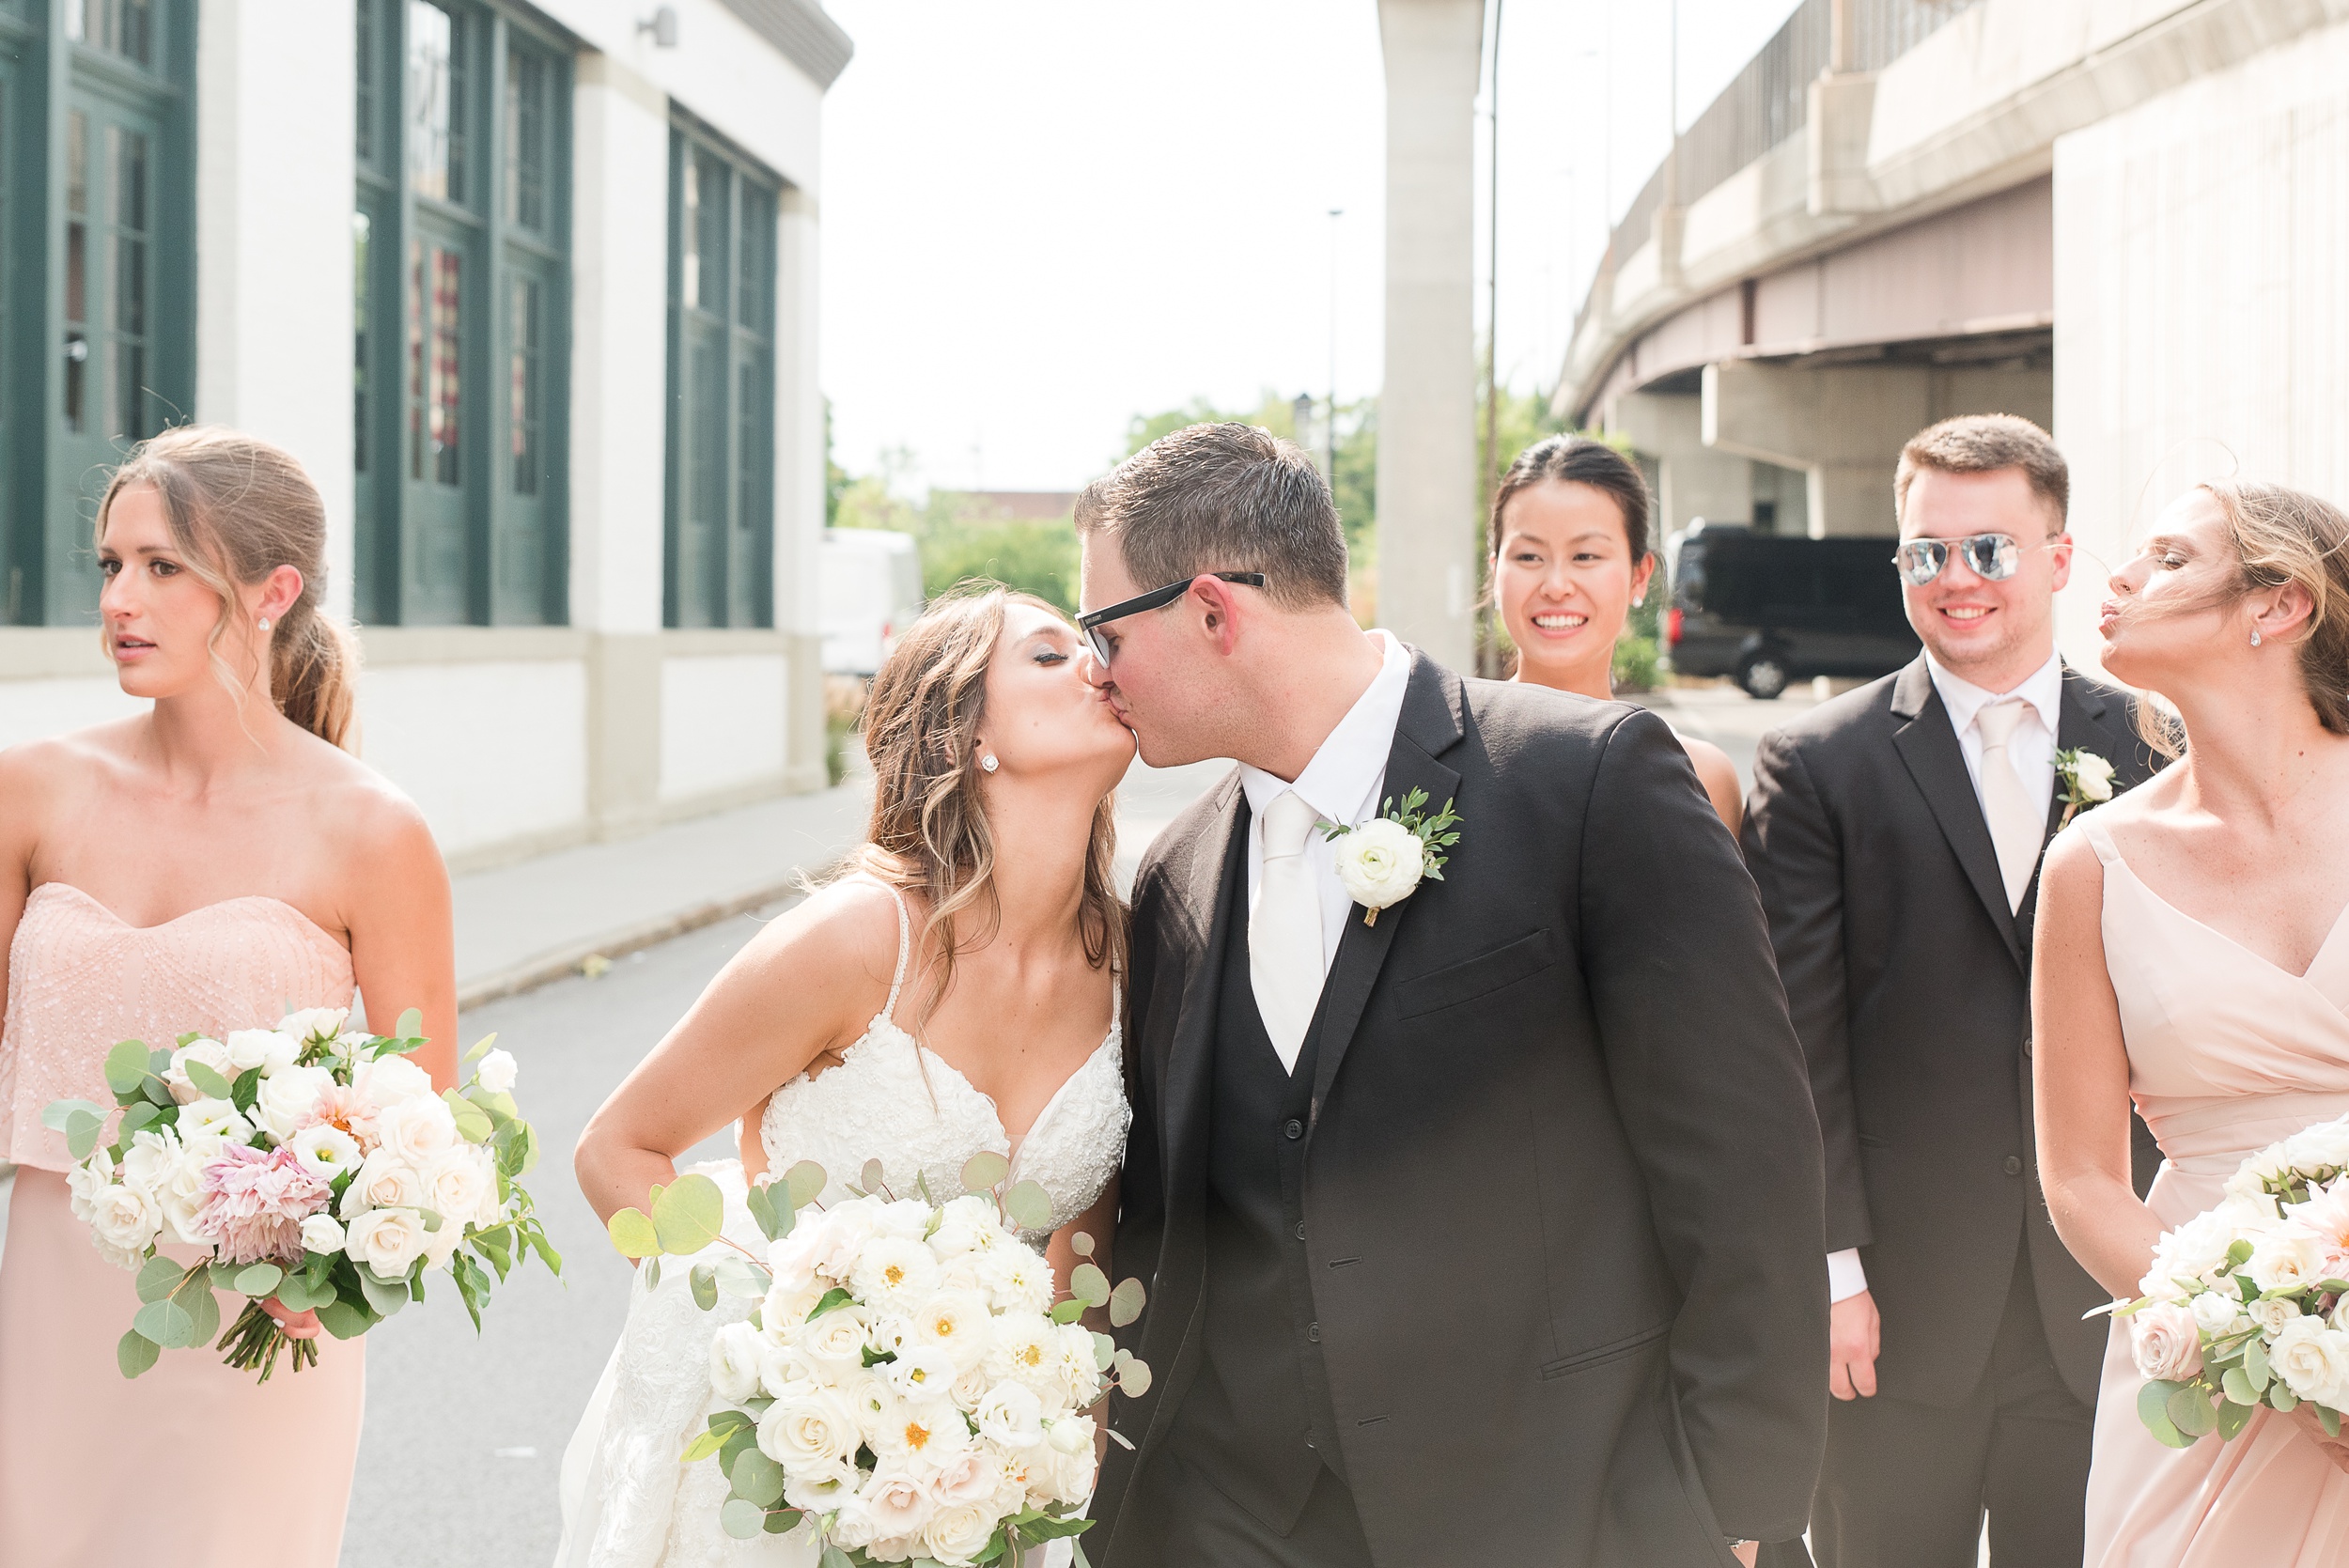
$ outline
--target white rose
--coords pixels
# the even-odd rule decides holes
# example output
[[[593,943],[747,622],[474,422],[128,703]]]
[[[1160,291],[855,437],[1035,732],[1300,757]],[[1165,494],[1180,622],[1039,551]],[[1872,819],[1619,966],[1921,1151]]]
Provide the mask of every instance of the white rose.
[[[910,1469],[884,1464],[859,1490],[859,1500],[877,1540],[887,1540],[918,1534],[936,1511],[936,1503],[926,1486]]]
[[[2190,1304],[2190,1311],[2196,1326],[2207,1340],[2228,1333],[2242,1314],[2242,1304],[2234,1294],[2213,1291],[2195,1296]]]
[[[864,1440],[869,1447],[875,1435],[894,1421],[902,1403],[885,1382],[869,1370],[860,1367],[834,1374],[828,1368],[819,1368],[819,1373],[830,1375],[831,1383],[849,1404]]]
[[[2304,1290],[2325,1278],[2329,1250],[2320,1236],[2301,1226],[2289,1223],[2259,1238],[2245,1271],[2263,1293]]]
[[[948,1458],[929,1479],[930,1486],[941,1508],[967,1504],[988,1505],[991,1517],[996,1515],[991,1504],[1000,1487],[1002,1472],[993,1455],[997,1451],[974,1446]]]
[[[709,1376],[714,1396],[725,1405],[737,1406],[759,1391],[763,1336],[746,1322],[736,1322],[718,1327],[712,1338],[709,1356]]]
[[[1079,1414],[1062,1418],[1051,1424],[1047,1434],[1048,1440],[1054,1451],[1065,1456],[1091,1451],[1095,1442],[1096,1423],[1090,1416]]]
[[[2321,1399],[2326,1393],[2336,1390],[2349,1375],[2349,1336],[2326,1327],[2320,1318],[2303,1315],[2287,1324],[2269,1347],[2270,1366],[2295,1394],[2303,1399]]]
[[[226,1048],[220,1042],[209,1038],[199,1037],[174,1050],[163,1077],[176,1102],[183,1106],[206,1097],[205,1092],[194,1086],[186,1070],[188,1062],[199,1063],[226,1080],[237,1076]]]
[[[946,1356],[958,1370],[967,1369],[984,1358],[990,1343],[992,1319],[986,1299],[975,1292],[941,1289],[934,1293],[910,1315],[915,1341]]]
[[[338,1037],[349,1016],[349,1009],[322,1008],[301,1009],[288,1014],[280,1020],[276,1031],[299,1043],[334,1041]]]
[[[948,1568],[965,1568],[979,1552],[985,1550],[999,1522],[993,1508],[974,1503],[964,1503],[939,1508],[922,1530],[922,1543],[926,1555]]]
[[[937,1287],[939,1267],[936,1257],[922,1241],[880,1234],[862,1249],[848,1280],[848,1287],[861,1302],[883,1310],[918,1301]]]
[[[281,1143],[290,1139],[301,1124],[314,1112],[320,1094],[334,1085],[332,1074],[322,1066],[287,1066],[261,1080],[252,1113],[260,1126]]]
[[[2307,1128],[2287,1142],[2296,1147],[2305,1162],[2311,1167],[2349,1168],[2349,1118],[2341,1118]],[[2341,1183],[2338,1178],[2334,1184],[2334,1190],[2341,1188]]]
[[[950,1387],[950,1396],[957,1408],[966,1412],[972,1411],[993,1384],[982,1363],[972,1366],[958,1374]]]
[[[373,1208],[350,1219],[346,1228],[346,1251],[353,1260],[372,1266],[380,1277],[390,1279],[403,1278],[416,1260],[424,1255],[427,1234],[421,1214],[409,1207]]]
[[[941,1207],[939,1229],[929,1237],[931,1247],[943,1259],[950,1259],[960,1254],[991,1250],[1010,1241],[992,1201],[980,1195],[969,1194],[952,1200]]]
[[[423,1206],[434,1211],[460,1234],[467,1224],[475,1221],[484,1210],[485,1202],[493,1201],[495,1182],[488,1148],[461,1142],[430,1158],[418,1172],[423,1189]]]
[[[321,1212],[311,1215],[303,1220],[301,1228],[301,1241],[305,1251],[330,1255],[345,1250],[347,1240],[345,1230],[331,1215]]]
[[[1400,823],[1378,817],[1355,828],[1334,840],[1335,870],[1347,894],[1357,903],[1370,909],[1382,909],[1412,894],[1423,873],[1423,847],[1418,836]]]
[[[2114,765],[2099,754],[2082,752],[2077,754],[2073,771],[2078,794],[2086,800],[2099,803],[2108,801],[2113,797]]]
[[[462,1221],[442,1217],[436,1229],[428,1220],[423,1251],[428,1266],[435,1269],[445,1266],[454,1253],[462,1245],[464,1229]]]
[[[343,1193],[339,1212],[346,1221],[372,1208],[412,1208],[423,1204],[424,1189],[418,1172],[388,1148],[380,1147],[362,1161],[357,1173]]]
[[[879,1234],[912,1241],[922,1241],[933,1212],[929,1205],[913,1199],[880,1202],[874,1214],[875,1229]]]
[[[757,1444],[761,1452],[786,1470],[786,1474],[820,1476],[852,1458],[863,1440],[851,1404],[835,1389],[815,1386],[777,1399],[761,1414],[757,1425]]]
[[[119,1169],[123,1182],[156,1197],[159,1205],[179,1155],[180,1146],[176,1131],[168,1126],[138,1131],[125,1153]]]
[[[1055,1499],[1064,1502],[1081,1502],[1090,1495],[1095,1486],[1097,1460],[1090,1443],[1075,1453],[1065,1453],[1047,1449],[1051,1456],[1050,1466],[1040,1467],[1046,1488]]]
[[[379,1148],[393,1151],[408,1162],[419,1167],[460,1142],[449,1107],[436,1096],[419,1096],[399,1101],[378,1113],[376,1131]]]
[[[2289,1297],[2261,1298],[2245,1305],[2244,1312],[2259,1328],[2263,1338],[2272,1341],[2290,1324],[2303,1315],[2296,1301]]]
[[[119,1266],[135,1267],[163,1225],[163,1212],[150,1190],[118,1183],[108,1183],[90,1193],[87,1220],[100,1250]]]
[[[356,1140],[341,1128],[331,1124],[319,1123],[302,1128],[293,1135],[288,1145],[304,1167],[323,1179],[331,1181],[360,1169],[364,1158]]]
[[[972,1418],[980,1436],[1007,1448],[1029,1449],[1042,1441],[1046,1434],[1041,1423],[1042,1406],[1035,1392],[1017,1382],[1003,1382],[994,1387],[978,1402]]]
[[[2129,1318],[2133,1356],[2139,1372],[2149,1379],[2186,1382],[2201,1371],[2201,1335],[2193,1312],[2175,1303],[2160,1303],[2142,1309]]]
[[[206,1096],[183,1105],[177,1124],[183,1141],[204,1139],[216,1139],[240,1145],[249,1143],[255,1131],[253,1125],[228,1101]]]
[[[811,1271],[834,1282],[846,1282],[865,1245],[879,1234],[877,1217],[880,1204],[878,1200],[849,1200],[826,1211],[810,1231],[807,1219],[801,1219],[793,1236],[807,1229],[807,1265]]]
[[[226,1139],[217,1136],[190,1138],[183,1128],[177,1157],[157,1191],[172,1239],[184,1244],[208,1245],[195,1232],[195,1219],[205,1198],[203,1180],[205,1169],[229,1144]]]
[[[819,1382],[815,1367],[794,1348],[778,1338],[770,1329],[759,1338],[758,1377],[760,1388],[769,1397],[781,1398]]]
[[[868,1341],[870,1317],[863,1310],[851,1306],[838,1307],[794,1331],[792,1343],[807,1359],[829,1372],[862,1368]]]
[[[518,1074],[518,1065],[513,1055],[502,1048],[495,1048],[482,1058],[476,1069],[476,1076],[481,1088],[494,1094],[511,1093]]]
[[[428,1073],[403,1054],[373,1058],[359,1067],[353,1075],[353,1086],[370,1104],[381,1110],[407,1100],[437,1097]]]
[[[302,1043],[298,1036],[289,1036],[273,1030],[242,1030],[229,1032],[225,1043],[229,1061],[238,1074],[260,1068],[265,1079],[291,1066],[300,1053]]]
[[[772,1330],[779,1332],[789,1330],[803,1323],[831,1287],[828,1281],[810,1279],[794,1288],[786,1288],[779,1278],[764,1298],[761,1309],[762,1321]]]

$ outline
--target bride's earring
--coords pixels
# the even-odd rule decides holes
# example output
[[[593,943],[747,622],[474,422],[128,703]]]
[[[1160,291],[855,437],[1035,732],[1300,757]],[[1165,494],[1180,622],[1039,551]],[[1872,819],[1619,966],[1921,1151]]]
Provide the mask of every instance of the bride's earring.
[[[998,760],[992,753],[982,755],[980,766],[983,771],[991,774],[997,771],[999,767]]]
[[[265,633],[271,629],[272,624],[271,620],[265,616],[258,620],[258,629]],[[2254,638],[2256,642],[2256,632]]]
[[[2261,632],[2255,625],[2250,631],[2250,643],[2252,646],[2257,647],[2261,645],[2263,641]]]
[[[1630,601],[1632,607],[1636,609],[1644,606],[1644,592],[1633,596]]]

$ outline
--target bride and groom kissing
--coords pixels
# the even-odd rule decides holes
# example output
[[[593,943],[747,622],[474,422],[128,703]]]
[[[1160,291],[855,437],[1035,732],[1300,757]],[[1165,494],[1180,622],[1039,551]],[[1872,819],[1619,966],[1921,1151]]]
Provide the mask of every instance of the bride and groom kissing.
[[[733,1186],[810,1158],[838,1173],[879,1158],[893,1188],[944,1187],[972,1154],[993,1149],[1052,1199],[1047,1257],[1066,1279],[1076,1232],[1109,1240],[1103,1266],[1147,1282],[1148,1309],[1120,1338],[1158,1372],[1144,1396],[1116,1403],[1083,1550],[1103,1567],[1546,1561],[1725,1565],[1804,1530],[1824,1438],[1827,1324],[1821,1144],[1754,884],[1671,729],[1638,708],[1458,676],[1349,614],[1346,543],[1327,487],[1304,453],[1258,430],[1227,424],[1178,430],[1131,458],[1081,497],[1082,629],[1034,599],[999,590],[946,600],[909,632],[875,682],[865,722],[876,779],[871,840],[847,874],[772,923],[727,968],[589,1125],[576,1157],[583,1190],[606,1217],[674,1177],[676,1157],[739,1117],[741,1158],[711,1172]],[[565,1464],[566,1564],[815,1560],[797,1533],[737,1545],[718,1532],[723,1478],[674,1457],[709,1399],[708,1338],[733,1307],[696,1311],[680,1267],[632,1293],[629,1323]],[[1136,753],[1152,767],[1232,757],[1239,766],[1158,837],[1122,910],[1113,889],[1112,791]],[[1347,831],[1387,816],[1419,827],[1449,806],[1455,840],[1363,907],[1340,875]]]

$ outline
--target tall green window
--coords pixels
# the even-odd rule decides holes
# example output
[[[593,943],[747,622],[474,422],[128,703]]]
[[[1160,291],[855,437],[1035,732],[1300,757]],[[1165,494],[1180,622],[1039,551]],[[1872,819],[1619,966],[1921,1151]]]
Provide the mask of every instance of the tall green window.
[[[773,625],[771,583],[777,184],[771,176],[698,128],[679,123],[672,132],[670,283],[664,613],[670,627],[766,627]]]
[[[131,444],[184,417],[193,397],[193,269],[186,264],[192,227],[193,141],[190,105],[194,11],[188,0],[0,0],[0,619],[9,624],[79,624],[94,618],[99,586],[87,529],[105,474]]]
[[[548,624],[566,620],[566,417],[568,393],[569,55],[555,40],[504,8],[470,0],[358,0],[354,268],[354,456],[358,483],[356,598],[363,620],[412,624]]]

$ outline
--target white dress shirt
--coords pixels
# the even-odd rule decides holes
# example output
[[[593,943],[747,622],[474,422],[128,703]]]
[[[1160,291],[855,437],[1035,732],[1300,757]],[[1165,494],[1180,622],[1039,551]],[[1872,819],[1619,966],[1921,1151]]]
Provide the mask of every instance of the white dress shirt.
[[[1283,792],[1293,789],[1327,821],[1355,827],[1377,815],[1387,762],[1392,749],[1410,671],[1410,657],[1399,642],[1382,629],[1366,634],[1381,648],[1381,669],[1292,783],[1245,763],[1239,768],[1251,813],[1247,855],[1249,910],[1253,914],[1264,861],[1262,828],[1266,809]],[[1325,978],[1335,955],[1352,903],[1336,873],[1333,846],[1318,831],[1309,840],[1305,853],[1320,893],[1323,921],[1322,966]]]
[[[1977,721],[1982,709],[2005,697],[2020,697],[2029,708],[2009,743],[2009,759],[2032,799],[2051,802],[2054,797],[2061,687],[2061,655],[2051,652],[2046,663],[2008,692],[1994,692],[1960,677],[1939,663],[1928,650],[1925,656],[1932,683],[1941,698],[1959,744],[1979,806],[1983,803],[1981,769],[1983,745]],[[1868,1289],[1859,1249],[1850,1249],[1829,1254],[1828,1261],[1831,1300],[1839,1301]]]

